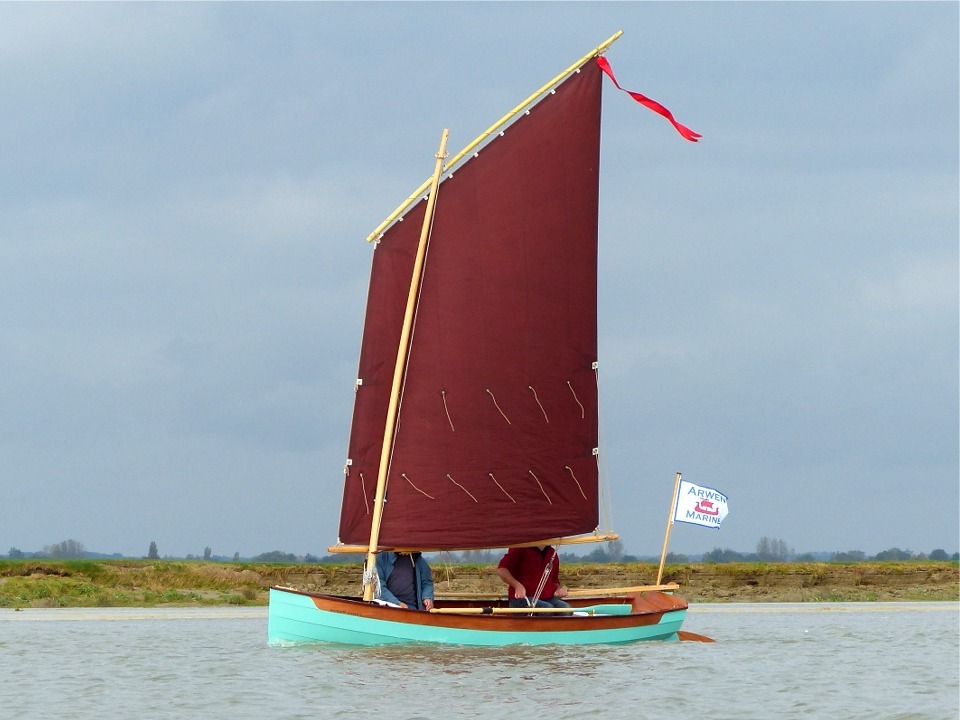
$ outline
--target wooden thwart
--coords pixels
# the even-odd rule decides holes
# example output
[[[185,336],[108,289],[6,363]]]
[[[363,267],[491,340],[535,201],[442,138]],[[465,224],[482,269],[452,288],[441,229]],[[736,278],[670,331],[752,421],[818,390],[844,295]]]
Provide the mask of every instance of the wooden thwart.
[[[655,591],[666,592],[674,591],[679,589],[679,585],[676,583],[661,584],[614,588],[588,588],[572,590],[568,591],[567,597],[575,598],[582,597],[605,597],[623,595],[630,595],[638,593]]]
[[[672,592],[681,588],[677,583],[665,583],[661,585],[636,585],[624,588],[585,588],[578,590],[570,590],[566,596],[572,598],[597,597],[615,597],[623,595],[633,595],[646,592]],[[460,592],[452,591],[448,592],[436,591],[436,597],[451,600],[491,600],[504,597],[506,593],[492,592]]]
[[[665,583],[665,584],[610,588],[590,588],[570,590],[567,596],[571,598],[600,597],[608,597],[621,596],[653,591],[672,592],[679,589],[679,585],[675,583]],[[448,592],[437,591],[434,596],[444,599],[466,599],[471,600],[503,598],[506,592],[501,593],[495,592],[460,592],[452,591]]]
[[[600,614],[589,608],[531,608],[491,607],[471,607],[469,608],[433,608],[429,612],[433,614],[467,614],[472,615],[491,614],[495,615],[506,614],[521,614],[525,615],[534,614],[570,614],[574,612],[585,612],[591,614]]]

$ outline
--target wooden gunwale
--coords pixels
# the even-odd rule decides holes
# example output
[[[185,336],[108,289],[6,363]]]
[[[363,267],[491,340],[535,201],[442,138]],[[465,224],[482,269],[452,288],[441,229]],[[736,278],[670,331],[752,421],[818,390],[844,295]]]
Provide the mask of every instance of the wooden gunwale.
[[[273,589],[309,597],[318,610],[368,619],[431,627],[486,631],[527,632],[585,631],[589,630],[616,629],[656,625],[666,613],[686,609],[688,605],[685,599],[659,592],[651,592],[636,596],[626,596],[620,599],[624,603],[632,603],[641,611],[623,615],[557,616],[542,615],[538,616],[433,614],[421,611],[390,607],[366,602],[356,597],[323,595],[277,586]],[[439,607],[477,607],[491,604],[466,601],[438,601]],[[589,604],[586,598],[577,600],[575,607]],[[507,607],[506,601],[497,601],[497,607]],[[611,598],[604,598],[605,603],[611,603]]]

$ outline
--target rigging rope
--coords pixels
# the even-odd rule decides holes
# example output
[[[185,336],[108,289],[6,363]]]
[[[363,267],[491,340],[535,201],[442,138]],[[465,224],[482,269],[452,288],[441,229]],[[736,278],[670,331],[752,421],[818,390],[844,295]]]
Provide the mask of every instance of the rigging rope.
[[[496,479],[492,472],[488,474],[493,480],[498,487],[512,502],[516,504],[516,500],[510,495]]]
[[[528,388],[533,394],[535,400],[540,408],[546,421],[549,425],[549,419],[545,410],[543,406],[539,400],[536,390],[532,386],[528,386]]]
[[[541,595],[545,587],[547,581],[552,571],[554,561],[557,556],[557,548],[550,548],[553,550],[553,554],[545,567],[532,602],[530,606],[535,607],[539,601]]]
[[[552,501],[549,496],[546,492],[541,482],[537,476],[532,470],[528,470],[529,473],[537,482],[543,495],[545,496],[549,503],[549,504],[553,505]]]
[[[502,410],[497,402],[495,397],[492,392],[488,387],[486,391],[490,396],[495,406],[500,413],[508,424],[512,424],[510,420]]]
[[[362,492],[365,503],[366,509],[366,514],[369,515],[370,513],[370,507],[368,499],[366,494],[365,483],[364,477],[362,471],[359,474],[361,481]]]
[[[362,577],[362,585],[365,589],[368,585],[374,585],[374,598],[380,598],[382,594],[380,580],[375,567],[369,568],[365,565]]]
[[[582,487],[578,480],[573,472],[572,468],[569,466],[565,466],[565,468],[570,474],[573,478],[576,483],[581,494],[584,499],[587,499],[587,497],[583,491]]]
[[[435,500],[435,498],[419,488],[409,478],[406,473],[401,473],[401,477],[402,477],[416,490],[431,500]]]
[[[441,394],[445,412],[449,423],[451,428],[451,431],[455,431],[454,425],[450,416],[446,401],[446,391],[441,389]]]
[[[465,487],[458,482],[452,478],[452,476],[448,473],[446,476],[449,480],[462,489],[467,495],[471,497],[476,504],[478,501],[473,494],[468,491]]]
[[[598,477],[598,497],[600,513],[603,525],[607,529],[612,528],[612,515],[608,505],[610,492],[608,475],[601,464],[599,448],[603,443],[603,432],[600,408],[600,395],[598,363],[594,363],[595,378],[597,386],[597,416],[598,446],[594,452],[596,458]]]
[[[585,418],[585,410],[583,404],[579,400],[576,393],[568,379],[567,384],[575,400],[580,407],[581,411],[581,418]]]

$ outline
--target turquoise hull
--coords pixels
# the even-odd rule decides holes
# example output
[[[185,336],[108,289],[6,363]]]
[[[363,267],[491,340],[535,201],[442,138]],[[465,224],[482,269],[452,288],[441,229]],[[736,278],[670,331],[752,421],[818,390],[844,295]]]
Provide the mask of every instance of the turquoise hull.
[[[686,615],[686,603],[679,598],[665,609],[655,607],[648,612],[632,612],[629,604],[592,605],[595,615],[568,617],[433,614],[373,605],[356,600],[309,594],[271,587],[268,614],[268,640],[271,645],[279,645],[321,642],[354,645],[380,645],[402,643],[428,643],[465,645],[469,646],[618,644],[649,640],[675,640]]]

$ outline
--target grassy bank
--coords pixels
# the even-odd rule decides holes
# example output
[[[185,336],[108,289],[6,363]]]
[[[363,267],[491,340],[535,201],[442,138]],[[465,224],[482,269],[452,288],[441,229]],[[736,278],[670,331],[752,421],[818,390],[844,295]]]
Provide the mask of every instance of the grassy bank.
[[[264,605],[269,587],[277,584],[334,594],[358,594],[361,570],[357,565],[297,565],[130,560],[0,560],[0,607],[145,607],[165,605]],[[666,568],[664,580],[680,583],[680,594],[692,602],[789,602],[957,600],[960,595],[960,573],[957,562],[912,561],[908,562],[826,563],[749,563],[674,565]],[[651,584],[656,576],[656,565],[641,563],[567,565],[562,568],[562,581],[573,588],[597,588]],[[491,566],[433,566],[437,593],[450,592],[502,593],[504,588]]]

